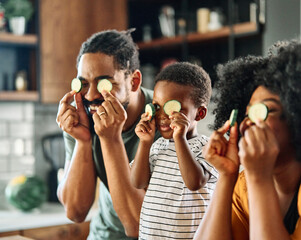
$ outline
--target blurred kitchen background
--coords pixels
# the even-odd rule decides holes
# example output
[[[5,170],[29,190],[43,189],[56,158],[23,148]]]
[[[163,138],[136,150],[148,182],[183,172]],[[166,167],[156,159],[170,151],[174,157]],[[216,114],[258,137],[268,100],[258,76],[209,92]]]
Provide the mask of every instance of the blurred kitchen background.
[[[216,80],[215,67],[218,63],[223,63],[231,59],[249,54],[266,55],[268,47],[276,41],[300,37],[301,27],[301,0],[213,0],[209,1],[191,0],[106,0],[89,1],[75,0],[70,1],[52,0],[29,0],[33,9],[26,8],[26,0],[0,0],[0,210],[8,207],[4,197],[4,189],[9,180],[21,174],[36,175],[43,179],[53,191],[53,176],[53,172],[63,166],[64,151],[60,136],[61,132],[55,121],[58,103],[65,93],[70,91],[70,82],[76,75],[76,58],[82,42],[95,32],[106,29],[121,29],[136,28],[132,35],[140,50],[141,70],[143,74],[143,85],[153,89],[153,79],[160,69],[170,63],[177,61],[189,61],[199,64],[210,73],[213,84]],[[212,110],[214,106],[209,105],[209,116],[199,124],[199,131],[209,136],[212,130],[207,126],[213,121]],[[19,28],[19,22],[25,24]],[[56,201],[53,197],[48,201]],[[12,19],[17,16],[18,20]]]

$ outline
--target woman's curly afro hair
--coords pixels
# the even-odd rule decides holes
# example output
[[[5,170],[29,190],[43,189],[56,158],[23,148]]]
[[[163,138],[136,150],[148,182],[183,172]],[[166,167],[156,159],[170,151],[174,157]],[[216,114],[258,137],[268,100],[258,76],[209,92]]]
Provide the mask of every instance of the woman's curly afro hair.
[[[217,104],[213,112],[215,115],[215,119],[213,128],[216,129],[223,125],[228,118],[233,108],[237,108],[239,112],[237,122],[239,125],[245,116],[245,111],[254,90],[260,85],[264,86],[273,93],[279,95],[283,108],[283,116],[286,120],[290,130],[292,138],[292,143],[295,147],[297,160],[301,161],[301,130],[301,44],[299,40],[293,40],[289,42],[276,43],[273,47],[274,54],[266,58],[260,57],[250,56],[229,62],[224,65],[218,65],[217,72],[219,79],[216,84],[217,94],[213,101]]]

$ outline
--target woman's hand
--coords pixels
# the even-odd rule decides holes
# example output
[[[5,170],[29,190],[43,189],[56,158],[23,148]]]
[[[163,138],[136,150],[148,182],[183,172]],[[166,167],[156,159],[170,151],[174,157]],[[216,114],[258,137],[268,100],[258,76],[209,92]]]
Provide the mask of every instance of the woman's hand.
[[[256,124],[251,126],[245,130],[244,135],[239,142],[239,155],[241,163],[244,167],[246,174],[250,174],[262,177],[271,177],[273,173],[274,166],[279,152],[279,148],[277,140],[274,134],[267,124],[262,121],[258,121]]]
[[[203,154],[206,160],[212,164],[217,170],[219,174],[232,175],[234,174],[237,175],[239,169],[240,161],[239,163],[238,150],[237,142],[238,140],[238,134],[237,123],[235,123],[235,126],[230,129],[230,136],[228,141],[223,135],[229,130],[230,124],[228,120],[221,128],[213,132],[207,144],[204,148]]]

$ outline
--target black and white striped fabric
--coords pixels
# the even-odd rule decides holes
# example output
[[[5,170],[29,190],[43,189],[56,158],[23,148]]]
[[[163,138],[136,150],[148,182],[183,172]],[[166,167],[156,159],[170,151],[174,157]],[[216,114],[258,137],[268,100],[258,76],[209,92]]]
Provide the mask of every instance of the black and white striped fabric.
[[[150,157],[151,178],[144,200],[141,211],[139,233],[139,239],[192,239],[195,232],[203,216],[208,205],[214,190],[218,175],[217,171],[202,157],[202,149],[209,139],[204,136],[200,136],[188,140],[190,148],[195,157],[195,160],[202,166],[204,170],[210,173],[211,177],[205,186],[197,191],[190,191],[185,185],[182,178],[179,167],[174,142],[160,137],[152,146]]]

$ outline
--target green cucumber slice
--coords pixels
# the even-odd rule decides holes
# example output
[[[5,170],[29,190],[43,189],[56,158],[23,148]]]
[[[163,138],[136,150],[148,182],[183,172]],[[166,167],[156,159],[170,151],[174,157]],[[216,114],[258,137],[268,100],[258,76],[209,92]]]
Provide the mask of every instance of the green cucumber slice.
[[[170,100],[166,102],[163,107],[165,113],[170,116],[172,113],[173,112],[179,112],[181,109],[181,103],[179,101],[175,100]]]
[[[146,103],[145,109],[145,113],[148,113],[149,116],[151,116],[151,120],[152,120],[155,114],[156,110],[155,111],[155,107],[152,103],[148,103],[147,105]]]
[[[230,121],[230,125],[231,127],[234,126],[235,123],[237,118],[238,113],[238,109],[233,109],[230,116],[229,121]]]
[[[104,90],[108,92],[110,92],[111,91],[113,87],[111,82],[107,79],[102,79],[98,82],[97,87],[97,89],[100,93],[103,89]]]
[[[265,121],[268,115],[268,108],[265,104],[261,103],[256,103],[258,104],[255,104],[250,107],[248,112],[248,116],[251,121],[255,123],[257,121],[255,120],[260,120]]]
[[[77,92],[77,93],[81,91],[82,87],[82,83],[80,79],[76,78],[74,78],[71,82],[71,88],[72,90]]]

